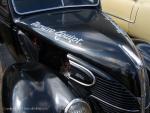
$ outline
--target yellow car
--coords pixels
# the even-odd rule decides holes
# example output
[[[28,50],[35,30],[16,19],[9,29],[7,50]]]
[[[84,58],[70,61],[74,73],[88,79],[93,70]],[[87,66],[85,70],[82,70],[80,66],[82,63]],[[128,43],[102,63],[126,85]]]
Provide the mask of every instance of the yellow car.
[[[122,27],[130,36],[138,38],[143,39],[150,42],[150,0],[101,0],[102,4],[102,7],[103,11],[110,15],[120,27]]]

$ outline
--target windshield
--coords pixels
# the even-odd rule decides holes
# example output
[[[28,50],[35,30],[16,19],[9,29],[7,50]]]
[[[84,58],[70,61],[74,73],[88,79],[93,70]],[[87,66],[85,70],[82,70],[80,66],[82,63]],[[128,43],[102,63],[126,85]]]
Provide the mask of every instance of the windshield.
[[[12,0],[12,3],[16,12],[17,13],[21,14],[25,14],[37,12],[42,11],[55,9],[59,8],[70,7],[88,6],[93,6],[97,5],[99,0]]]

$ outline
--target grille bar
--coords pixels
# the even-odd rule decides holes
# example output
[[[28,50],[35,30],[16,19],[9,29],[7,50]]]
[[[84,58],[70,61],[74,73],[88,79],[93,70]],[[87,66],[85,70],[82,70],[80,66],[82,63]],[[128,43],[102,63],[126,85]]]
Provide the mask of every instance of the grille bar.
[[[120,112],[118,113],[121,113],[121,111],[137,113],[140,111],[140,105],[139,105],[137,97],[136,97],[121,84],[118,82],[114,80],[110,81],[112,80],[108,80],[98,77],[100,76],[96,76],[96,82],[95,87],[94,85],[91,89],[92,94],[91,97],[93,97],[93,98],[98,100],[101,104],[105,104],[109,106],[111,108],[110,111],[113,107],[114,108],[118,110],[120,110]],[[105,107],[102,109],[106,109]]]

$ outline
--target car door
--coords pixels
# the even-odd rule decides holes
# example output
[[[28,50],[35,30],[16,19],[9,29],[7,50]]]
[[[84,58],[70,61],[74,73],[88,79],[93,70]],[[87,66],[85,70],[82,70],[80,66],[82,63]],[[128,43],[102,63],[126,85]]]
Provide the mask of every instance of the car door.
[[[102,10],[108,14],[114,19],[117,24],[127,32],[129,31],[128,27],[129,23],[133,23],[135,19],[134,16],[138,9],[139,8],[135,7],[135,0],[101,0],[102,4]],[[133,17],[131,17],[131,15],[132,13]],[[136,11],[133,11],[134,10]]]
[[[150,19],[150,0],[136,0],[136,7],[138,7],[138,11],[135,17],[136,18],[134,23],[129,23],[129,33],[133,36],[138,38],[143,39],[150,42],[150,21],[149,23]]]

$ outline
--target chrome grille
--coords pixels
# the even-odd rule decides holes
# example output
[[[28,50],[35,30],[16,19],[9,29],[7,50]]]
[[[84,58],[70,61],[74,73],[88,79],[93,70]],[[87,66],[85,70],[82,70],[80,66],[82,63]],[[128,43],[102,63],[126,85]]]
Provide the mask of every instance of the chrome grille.
[[[123,85],[118,82],[114,80],[108,80],[98,77],[96,77],[96,83],[95,85],[91,90],[93,96],[92,96],[93,98],[96,97],[95,99],[99,100],[100,104],[101,102],[102,108],[103,108],[105,112],[109,113],[113,113],[113,110],[116,113],[123,113],[125,112],[138,113],[138,112],[140,108],[140,106],[138,102],[137,98],[134,97],[131,92],[128,91]],[[111,109],[108,109],[109,108]]]

